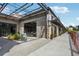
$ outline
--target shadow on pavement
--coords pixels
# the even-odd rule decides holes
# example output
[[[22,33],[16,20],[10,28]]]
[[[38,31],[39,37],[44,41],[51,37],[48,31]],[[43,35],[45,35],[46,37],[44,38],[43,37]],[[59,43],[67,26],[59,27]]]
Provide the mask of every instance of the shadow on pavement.
[[[9,52],[10,49],[14,46],[18,44],[20,44],[14,41],[8,40],[4,38],[0,37],[0,56],[4,55],[5,53]]]

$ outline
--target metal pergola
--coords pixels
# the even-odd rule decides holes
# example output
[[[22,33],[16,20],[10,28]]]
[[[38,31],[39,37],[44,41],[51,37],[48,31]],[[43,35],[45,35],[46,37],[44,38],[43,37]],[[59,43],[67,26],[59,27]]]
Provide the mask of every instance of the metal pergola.
[[[48,6],[44,3],[0,3],[0,13],[12,16],[12,15],[16,14],[20,15],[25,16],[33,12],[35,12],[41,9],[43,9],[47,12],[48,12],[48,8],[47,10]]]

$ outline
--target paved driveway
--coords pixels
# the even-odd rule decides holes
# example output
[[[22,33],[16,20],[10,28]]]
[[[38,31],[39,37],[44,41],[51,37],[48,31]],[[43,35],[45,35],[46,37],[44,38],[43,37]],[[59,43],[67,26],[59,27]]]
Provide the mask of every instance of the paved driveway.
[[[12,47],[18,44],[20,44],[14,41],[11,41],[4,38],[0,37],[0,56],[4,55],[5,53],[9,51]]]

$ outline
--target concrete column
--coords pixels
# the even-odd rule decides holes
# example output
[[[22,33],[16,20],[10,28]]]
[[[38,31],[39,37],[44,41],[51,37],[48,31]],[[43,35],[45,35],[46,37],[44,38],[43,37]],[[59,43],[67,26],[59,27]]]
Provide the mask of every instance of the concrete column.
[[[47,38],[50,39],[51,37],[51,22],[50,21],[52,20],[50,11],[47,15],[46,22],[47,20]]]
[[[20,26],[20,34],[23,34],[24,32],[24,23],[21,23]]]
[[[48,32],[48,38],[51,38],[51,33],[52,35],[51,31],[52,33],[51,28],[51,24],[49,24],[49,25],[48,29],[49,27]]]
[[[62,28],[60,28],[61,30],[60,35],[63,31]]]
[[[37,38],[41,38],[41,26],[39,20],[35,23],[37,23],[36,30],[37,28]]]
[[[55,27],[53,26],[52,25],[53,29],[53,38],[54,36]]]
[[[57,36],[59,36],[59,28],[60,27],[56,26],[57,32],[56,30]]]
[[[17,29],[16,27],[18,33],[19,31],[20,33],[20,25],[21,24],[17,23]]]
[[[45,16],[43,17],[39,19],[38,19],[36,23],[37,23],[37,38],[46,38],[46,23]]]

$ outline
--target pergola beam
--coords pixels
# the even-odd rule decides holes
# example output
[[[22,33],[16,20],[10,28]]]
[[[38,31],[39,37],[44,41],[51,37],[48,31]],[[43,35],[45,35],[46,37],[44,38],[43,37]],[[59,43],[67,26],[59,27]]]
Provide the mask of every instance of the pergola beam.
[[[31,11],[29,11],[23,15],[27,15],[34,12],[41,9],[39,8],[41,7],[37,8]]]
[[[10,14],[10,15],[21,9],[29,3],[27,3],[23,5],[11,13]]]
[[[8,4],[9,3],[3,3],[1,7],[0,8],[0,14]]]
[[[33,5],[33,2],[32,4],[27,6],[18,12],[24,11],[25,10]]]
[[[38,3],[38,5],[44,9],[44,10],[48,12],[47,5],[43,3]]]

